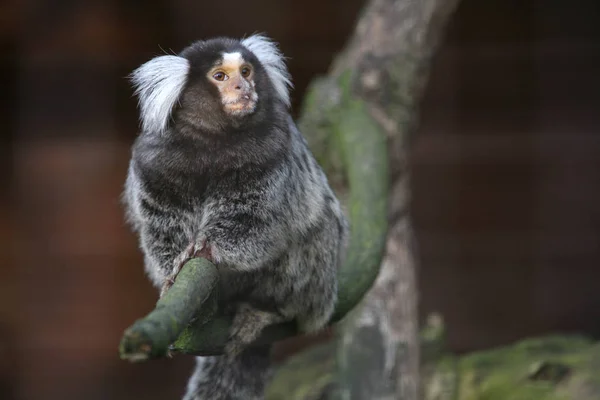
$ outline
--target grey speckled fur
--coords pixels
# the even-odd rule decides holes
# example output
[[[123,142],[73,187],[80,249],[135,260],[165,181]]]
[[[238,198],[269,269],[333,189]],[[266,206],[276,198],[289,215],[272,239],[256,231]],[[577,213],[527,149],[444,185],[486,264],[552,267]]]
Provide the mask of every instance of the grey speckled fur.
[[[337,199],[289,114],[289,77],[282,57],[274,44],[264,36],[253,36],[242,41],[224,38],[196,42],[176,56],[162,56],[150,61],[134,72],[133,79],[140,101],[143,130],[135,142],[123,196],[128,220],[139,237],[148,276],[160,289],[194,251],[204,252],[218,267],[221,275],[221,297],[223,309],[234,313],[234,322],[224,356],[199,358],[184,398],[188,400],[211,399],[261,399],[268,373],[269,347],[248,347],[266,325],[295,320],[303,332],[316,332],[327,323],[335,307],[337,292],[336,276],[347,236],[347,223]],[[253,82],[258,98],[256,109],[249,115],[233,117],[223,110],[218,93],[205,74],[227,53],[239,52],[254,69]],[[169,60],[161,57],[176,57],[174,70],[169,69]]]

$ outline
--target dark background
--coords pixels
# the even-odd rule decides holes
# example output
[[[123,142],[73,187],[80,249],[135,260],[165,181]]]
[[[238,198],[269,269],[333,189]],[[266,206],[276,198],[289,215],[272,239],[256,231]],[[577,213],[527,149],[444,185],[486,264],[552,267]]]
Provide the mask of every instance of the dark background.
[[[325,71],[351,31],[363,1],[276,0],[211,2],[203,1],[11,1],[0,4],[0,82],[2,127],[0,137],[0,399],[173,399],[182,394],[193,361],[188,357],[131,365],[117,359],[117,345],[123,329],[152,308],[157,295],[143,275],[141,257],[134,238],[124,225],[118,199],[137,126],[136,102],[125,76],[144,61],[169,49],[177,51],[195,39],[219,35],[239,36],[259,31],[276,38],[287,57],[296,86],[292,96],[297,110],[309,80]],[[435,62],[413,150],[413,210],[420,250],[421,315],[438,310],[446,318],[451,349],[460,352],[508,343],[522,337],[557,332],[600,334],[600,115],[600,3],[596,0],[566,2],[555,0],[463,0]]]

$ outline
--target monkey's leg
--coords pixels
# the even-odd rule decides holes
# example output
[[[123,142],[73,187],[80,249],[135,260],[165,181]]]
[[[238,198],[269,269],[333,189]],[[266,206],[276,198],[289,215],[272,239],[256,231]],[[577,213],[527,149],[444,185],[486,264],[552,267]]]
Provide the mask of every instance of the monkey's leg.
[[[281,315],[270,312],[257,309],[248,304],[242,303],[238,308],[233,321],[228,341],[225,347],[225,355],[230,358],[234,358],[239,354],[250,344],[257,338],[265,327],[286,320]]]
[[[182,268],[189,260],[195,257],[202,257],[212,262],[212,256],[210,247],[207,244],[205,239],[199,247],[196,242],[191,242],[181,254],[175,258],[173,270],[166,280],[161,289],[160,296],[161,298],[174,283],[175,280]]]

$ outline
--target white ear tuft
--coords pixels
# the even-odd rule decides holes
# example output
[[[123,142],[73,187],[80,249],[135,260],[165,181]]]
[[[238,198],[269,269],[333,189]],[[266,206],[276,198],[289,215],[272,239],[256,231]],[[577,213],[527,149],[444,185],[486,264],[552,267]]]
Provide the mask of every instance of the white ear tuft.
[[[271,39],[263,35],[257,34],[242,40],[242,44],[255,55],[264,67],[277,93],[289,108],[290,102],[290,98],[288,89],[292,87],[290,75],[285,64],[284,58],[277,46]]]
[[[172,55],[165,55],[154,58],[142,65],[131,74],[131,80],[135,89],[135,94],[139,97],[140,115],[143,132],[156,132],[161,133],[165,130],[174,105],[180,96],[187,79],[189,68],[189,62],[184,58]]]

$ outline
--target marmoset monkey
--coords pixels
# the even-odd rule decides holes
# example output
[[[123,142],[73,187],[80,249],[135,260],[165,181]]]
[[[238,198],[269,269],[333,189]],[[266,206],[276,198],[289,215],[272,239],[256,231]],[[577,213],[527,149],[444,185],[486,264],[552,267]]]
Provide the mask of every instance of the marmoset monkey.
[[[346,219],[325,175],[313,157],[289,113],[291,81],[282,55],[274,42],[261,34],[242,39],[218,38],[193,43],[178,55],[161,55],[147,62],[133,72],[132,79],[140,105],[141,132],[134,144],[124,194],[127,218],[139,238],[147,274],[162,293],[166,291],[185,262],[195,256],[207,258],[217,266],[221,277],[220,295],[223,303],[234,310],[234,319],[224,356],[199,357],[184,400],[262,399],[269,363],[269,346],[249,346],[267,325],[294,320],[301,332],[315,332],[327,324],[333,312],[337,296],[337,270],[343,256],[348,228]]]

